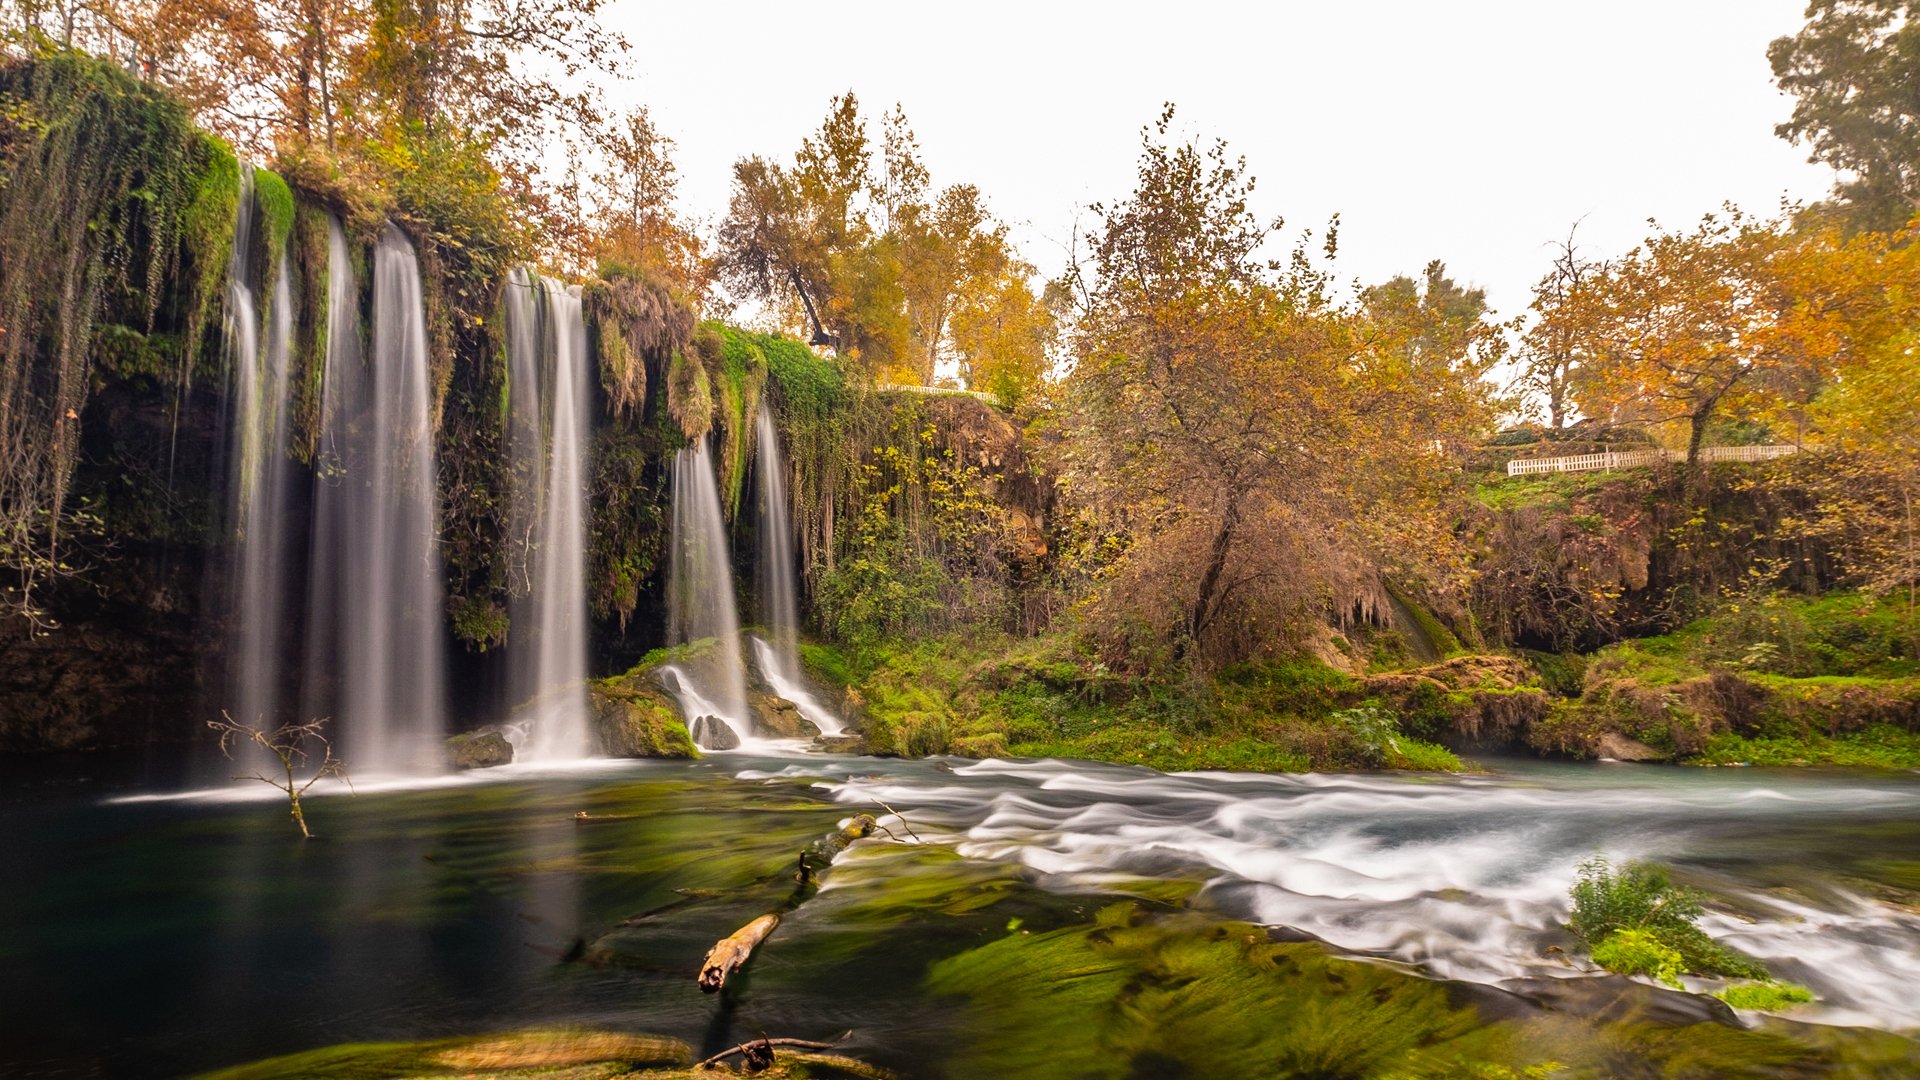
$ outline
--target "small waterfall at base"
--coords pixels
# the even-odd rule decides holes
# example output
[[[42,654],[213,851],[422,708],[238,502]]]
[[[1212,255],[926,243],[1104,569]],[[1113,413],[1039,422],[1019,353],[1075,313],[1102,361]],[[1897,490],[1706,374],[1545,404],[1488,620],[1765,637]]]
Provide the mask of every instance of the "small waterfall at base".
[[[329,336],[323,389],[321,445],[316,461],[316,495],[308,672],[311,687],[331,683],[329,714],[349,767],[373,773],[439,772],[444,766],[444,667],[442,651],[442,577],[436,542],[437,509],[426,335],[418,261],[409,239],[389,222],[375,249],[371,349],[362,357],[357,298],[345,236],[336,222],[331,224]]]
[[[514,717],[507,727],[519,760],[544,761],[579,759],[591,753],[586,692],[586,618],[584,580],[584,463],[588,425],[588,364],[582,303],[578,290],[517,268],[510,275],[506,299],[509,340],[509,442],[515,480],[514,535],[528,544],[512,613],[509,647],[512,653],[509,692]]]
[[[702,721],[711,716],[729,728],[734,745],[752,733],[746,703],[745,672],[731,566],[716,479],[708,446],[705,440],[677,451],[673,460],[669,582],[669,640],[675,644],[711,640],[711,646],[697,657],[667,668],[689,727],[703,747],[725,748]]]
[[[786,494],[784,462],[770,410],[763,404],[756,415],[756,430],[760,501],[759,593],[763,619],[772,640],[754,639],[755,661],[761,676],[777,695],[793,702],[801,714],[827,735],[839,734],[844,726],[840,718],[818,701],[801,673],[798,651],[797,589],[795,579],[790,510]]]
[[[268,304],[264,350],[252,271],[254,206],[251,168],[243,170],[226,295],[227,362],[229,369],[227,416],[228,478],[227,505],[229,622],[225,707],[236,722],[270,728],[282,722],[282,688],[287,680],[280,666],[286,643],[285,614],[289,607],[293,467],[287,451],[290,398],[289,361],[293,319],[289,270],[281,251]]]

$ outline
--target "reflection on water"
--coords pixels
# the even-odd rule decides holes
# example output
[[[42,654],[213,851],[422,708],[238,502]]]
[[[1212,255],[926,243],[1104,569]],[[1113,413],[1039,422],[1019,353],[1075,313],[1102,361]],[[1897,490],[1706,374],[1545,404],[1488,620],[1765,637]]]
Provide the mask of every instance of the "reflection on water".
[[[318,795],[308,809],[321,840],[302,844],[265,784],[198,793],[102,795],[84,785],[43,785],[0,806],[0,845],[10,869],[0,919],[15,931],[0,939],[0,1074],[171,1075],[342,1041],[419,1038],[558,1021],[664,1033],[716,1048],[760,1032],[820,1038],[857,1028],[853,1052],[898,1067],[938,1059],[958,1020],[925,985],[931,964],[1004,935],[1014,919],[1038,931],[1081,923],[1122,892],[1293,928],[1348,951],[1404,962],[1434,976],[1498,985],[1580,976],[1554,954],[1574,864],[1592,852],[1661,859],[1719,900],[1708,929],[1821,994],[1807,1020],[1920,1029],[1920,1006],[1905,989],[1919,964],[1920,777],[1513,764],[1478,778],[1184,775],[1075,763],[915,762],[741,753],[682,763],[592,762],[567,771],[516,766],[439,780],[358,784],[359,796]],[[821,894],[785,921],[726,1008],[693,990],[692,975],[709,944],[789,896],[794,853],[856,812],[872,812],[908,845],[862,845],[840,863]]]

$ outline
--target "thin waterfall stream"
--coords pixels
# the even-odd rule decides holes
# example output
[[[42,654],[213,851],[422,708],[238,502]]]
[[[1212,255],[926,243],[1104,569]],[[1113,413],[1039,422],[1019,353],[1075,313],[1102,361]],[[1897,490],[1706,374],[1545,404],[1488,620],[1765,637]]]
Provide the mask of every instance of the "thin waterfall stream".
[[[586,693],[587,651],[584,573],[585,521],[585,460],[590,424],[587,342],[580,291],[518,267],[510,275],[506,298],[509,344],[509,449],[515,482],[512,531],[524,550],[514,596],[509,697],[513,712],[508,731],[520,760],[562,762],[591,754]]]
[[[251,169],[244,169],[237,208],[232,256],[228,274],[226,332],[229,369],[227,519],[230,548],[228,575],[231,653],[227,663],[227,709],[237,722],[270,727],[282,720],[286,679],[279,665],[284,652],[286,615],[291,606],[293,464],[288,453],[290,401],[290,358],[293,317],[290,279],[285,250],[272,252],[273,280],[266,307],[264,344],[253,270],[255,207]]]
[[[756,637],[753,644],[757,670],[774,693],[790,702],[825,735],[837,735],[845,729],[842,719],[820,702],[803,676],[798,649],[798,605],[790,507],[785,486],[786,465],[770,410],[763,404],[755,416],[760,500],[759,594],[763,620],[771,640]]]
[[[333,716],[346,759],[365,773],[430,773],[443,769],[441,739],[445,730],[445,671],[442,651],[443,585],[436,537],[437,507],[428,353],[419,266],[412,244],[398,228],[388,223],[373,251],[373,301],[368,350],[360,350],[358,293],[345,237],[336,221],[330,227],[330,314],[316,487],[308,668],[313,716]]]
[[[673,460],[668,594],[669,642],[691,646],[683,660],[665,669],[696,742],[709,749],[728,749],[752,736],[747,705],[746,679],[730,554],[711,453],[706,439],[677,451]]]

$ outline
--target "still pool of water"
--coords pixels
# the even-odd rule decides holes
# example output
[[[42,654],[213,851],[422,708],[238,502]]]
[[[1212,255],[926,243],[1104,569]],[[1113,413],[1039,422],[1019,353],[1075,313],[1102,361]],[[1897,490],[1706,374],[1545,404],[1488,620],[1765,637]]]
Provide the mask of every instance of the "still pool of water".
[[[174,793],[118,782],[78,782],[88,770],[15,761],[0,780],[0,848],[8,871],[0,897],[0,1076],[173,1076],[341,1042],[417,1039],[559,1022],[667,1034],[713,1049],[762,1033],[824,1039],[852,1029],[848,1051],[915,1076],[970,1076],[953,1047],[993,1038],[991,1009],[964,1007],[967,979],[944,962],[1007,938],[1094,923],[1119,900],[1266,925],[1387,969],[1444,981],[1454,997],[1511,992],[1535,1004],[1601,980],[1567,958],[1566,891],[1578,862],[1596,852],[1657,859],[1715,899],[1705,929],[1820,996],[1794,1019],[1826,1029],[1920,1030],[1920,775],[1496,763],[1473,777],[1176,774],[1085,763],[902,761],[759,752],[689,762],[588,762],[564,771],[518,768],[311,798],[308,813],[320,839],[303,844],[266,786]],[[791,914],[729,995],[701,996],[692,977],[708,945],[791,895],[795,853],[860,811],[876,814],[888,831],[841,856],[820,893]]]

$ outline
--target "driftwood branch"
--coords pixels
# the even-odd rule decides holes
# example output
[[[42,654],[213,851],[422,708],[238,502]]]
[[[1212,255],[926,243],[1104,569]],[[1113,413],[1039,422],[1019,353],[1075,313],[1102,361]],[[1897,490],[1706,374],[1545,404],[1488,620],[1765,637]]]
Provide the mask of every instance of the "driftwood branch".
[[[743,967],[754,951],[778,926],[780,919],[777,914],[767,914],[757,918],[718,943],[707,954],[698,977],[698,982],[703,992],[712,993],[722,990],[728,977]]]
[[[751,1061],[763,1062],[762,1067],[770,1066],[773,1047],[784,1047],[823,1050],[832,1049],[852,1036],[852,1031],[848,1030],[834,1040],[826,1042],[791,1038],[763,1038],[738,1045],[715,1055],[699,1063],[696,1067],[700,1069],[712,1069],[727,1058],[737,1055],[744,1055]]]

